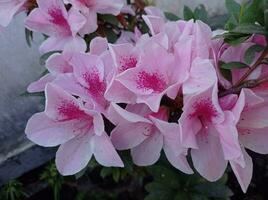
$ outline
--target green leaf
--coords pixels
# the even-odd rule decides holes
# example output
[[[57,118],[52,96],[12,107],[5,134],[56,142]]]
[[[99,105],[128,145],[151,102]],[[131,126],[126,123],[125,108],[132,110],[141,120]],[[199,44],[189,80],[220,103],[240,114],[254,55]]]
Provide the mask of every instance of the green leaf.
[[[238,19],[240,12],[241,7],[240,4],[239,4],[234,0],[226,0],[225,3],[227,9],[229,14],[232,15],[237,19]]]
[[[268,10],[267,8],[264,12],[264,20],[266,29],[268,30]]]
[[[233,46],[236,46],[246,41],[250,36],[251,35],[248,35],[244,36],[233,37],[227,38],[229,37],[225,38],[225,42]]]
[[[195,19],[194,13],[193,12],[188,6],[184,6],[183,15],[185,20],[188,20]]]
[[[255,24],[243,24],[239,25],[231,31],[235,33],[250,34],[255,34],[268,35],[268,31],[263,27],[259,25]]]
[[[176,21],[180,19],[178,16],[174,14],[169,12],[165,12],[165,17],[170,21]]]
[[[121,174],[119,169],[118,168],[114,168],[112,172],[112,176],[114,181],[117,183],[119,182],[120,178],[120,174]]]
[[[232,191],[226,186],[221,184],[214,183],[210,183],[206,182],[208,183],[203,183],[199,185],[195,186],[195,190],[199,193],[207,197],[218,198],[225,198],[229,197],[233,195]]]
[[[170,187],[175,189],[179,187],[180,185],[178,174],[171,170],[165,167],[160,166],[156,165],[155,166],[149,167],[148,170],[151,175],[153,175],[154,180],[158,182],[160,182]]]
[[[61,53],[61,51],[52,51],[48,52],[42,55],[39,60],[40,65],[45,65],[48,58],[55,53]]]
[[[176,195],[175,192],[165,185],[161,183],[155,182],[151,183],[150,183],[145,186],[146,191],[149,192],[149,195],[145,197],[145,200],[167,200],[174,199],[175,195]]]
[[[116,17],[116,16],[109,14],[102,14],[104,15],[99,15],[99,19],[100,18],[104,21],[113,25],[118,26],[119,24],[119,22],[117,18]]]
[[[194,17],[196,20],[200,20],[206,23],[207,21],[208,23],[208,14],[204,5],[200,5],[197,7],[196,8],[194,12]]]
[[[230,62],[228,63],[223,63],[220,67],[223,69],[229,69],[227,70],[235,69],[248,68],[250,67],[246,64],[241,62]]]
[[[253,45],[246,50],[244,57],[245,63],[249,65],[253,63],[251,62],[253,62],[256,55],[256,53],[258,53],[264,50],[265,48],[266,47],[257,44],[255,45]]]
[[[241,10],[240,14],[239,23],[242,24],[246,23],[250,23],[254,24],[256,22],[260,23],[258,24],[263,24],[264,22],[263,5],[264,5],[262,0],[252,0],[250,3],[244,4]]]
[[[28,46],[31,47],[31,44],[33,40],[33,32],[26,28],[25,29],[25,38]]]

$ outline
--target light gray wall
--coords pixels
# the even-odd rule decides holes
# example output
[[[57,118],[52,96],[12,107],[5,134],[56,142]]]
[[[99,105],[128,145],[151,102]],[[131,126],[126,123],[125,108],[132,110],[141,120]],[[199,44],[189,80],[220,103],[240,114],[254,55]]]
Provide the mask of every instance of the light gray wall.
[[[184,5],[186,5],[193,9],[194,8],[201,4],[203,4],[207,9],[210,15],[220,15],[225,14],[226,11],[225,6],[225,0],[152,0],[155,2],[156,6],[164,10],[165,11],[172,12],[175,14],[176,14],[181,17],[183,16],[183,11]],[[242,2],[244,0],[235,0],[238,2]]]

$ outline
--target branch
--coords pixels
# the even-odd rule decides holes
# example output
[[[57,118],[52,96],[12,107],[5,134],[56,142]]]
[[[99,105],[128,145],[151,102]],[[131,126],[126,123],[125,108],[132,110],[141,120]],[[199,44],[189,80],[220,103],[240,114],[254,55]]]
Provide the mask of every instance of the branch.
[[[237,87],[233,87],[227,90],[220,93],[219,92],[219,97],[223,97],[228,95],[231,94],[239,94],[243,88],[253,88],[258,86],[263,83],[268,82],[268,77],[266,78],[253,80],[249,80],[238,86]]]
[[[234,84],[233,88],[235,88],[242,84],[255,69],[261,64],[262,64],[264,58],[267,56],[268,52],[268,47],[266,47],[266,48],[262,53],[258,59],[254,64],[242,77],[236,84]]]

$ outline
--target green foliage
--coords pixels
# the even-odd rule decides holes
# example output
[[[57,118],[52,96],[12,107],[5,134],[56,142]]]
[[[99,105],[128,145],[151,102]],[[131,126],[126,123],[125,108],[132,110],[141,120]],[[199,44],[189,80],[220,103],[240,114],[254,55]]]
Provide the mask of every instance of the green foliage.
[[[58,172],[56,167],[54,163],[50,163],[45,169],[40,176],[40,180],[44,181],[45,182],[52,188],[54,196],[54,200],[59,200],[60,198],[60,193],[64,179],[63,178]]]
[[[223,69],[229,69],[227,70],[234,69],[248,68],[250,67],[246,64],[241,62],[232,62],[226,63],[222,62],[220,67]]]
[[[33,40],[33,32],[26,28],[25,29],[25,38],[28,46],[31,47],[31,44]]]
[[[111,168],[104,167],[101,169],[100,176],[103,178],[112,177],[115,183],[117,183],[120,181],[122,181],[128,177],[132,176],[134,173],[134,168],[133,163],[128,153],[126,152],[122,152],[121,155],[121,159],[122,157],[125,166],[124,167],[124,168]]]
[[[26,193],[23,190],[22,182],[21,184],[18,180],[13,180],[9,182],[6,185],[1,188],[0,193],[0,199],[3,200],[20,200],[25,197],[27,197]]]
[[[189,20],[193,19],[196,20],[200,20],[206,23],[207,21],[208,23],[208,14],[204,5],[199,5],[198,8],[197,6],[193,12],[188,6],[184,6],[184,8],[183,12],[184,18],[185,20]]]
[[[165,12],[165,17],[170,21],[176,21],[180,19],[178,16],[174,14],[169,12]]]
[[[226,43],[233,45],[237,45],[243,42],[249,38],[253,34],[258,34],[268,36],[268,15],[267,17],[268,12],[266,4],[266,0],[256,0],[248,1],[242,5],[238,4],[235,0],[226,0],[225,2],[229,15],[229,19],[225,26],[225,27],[229,32],[223,35],[222,35]]]
[[[213,200],[228,199],[232,194],[231,190],[225,185],[227,180],[227,176],[225,176],[219,181],[214,183],[210,183],[206,181],[202,178],[196,175],[191,175],[191,176],[180,173],[179,171],[173,168],[172,169],[164,166],[156,165],[148,168],[149,173],[153,176],[153,181],[149,183],[145,186],[146,191],[149,193],[144,200],[194,200]]]
[[[256,54],[257,53],[262,52],[265,48],[266,47],[257,44],[255,45],[251,45],[253,46],[249,47],[245,53],[244,57],[245,63],[249,65],[252,64],[253,60],[254,61]]]

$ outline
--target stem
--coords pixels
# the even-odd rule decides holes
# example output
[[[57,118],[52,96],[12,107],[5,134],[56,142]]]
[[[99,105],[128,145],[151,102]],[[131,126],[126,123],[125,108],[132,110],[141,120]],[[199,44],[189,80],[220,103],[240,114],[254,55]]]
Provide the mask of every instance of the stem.
[[[247,81],[240,85],[236,87],[233,87],[223,92],[219,93],[219,97],[223,97],[228,95],[231,94],[239,94],[243,88],[253,88],[258,86],[263,83],[268,82],[268,77],[261,79],[251,80]]]
[[[237,87],[242,84],[255,69],[261,64],[262,64],[263,59],[265,58],[268,53],[268,47],[266,47],[266,48],[262,53],[258,59],[254,64],[242,77],[232,88],[233,88]]]

